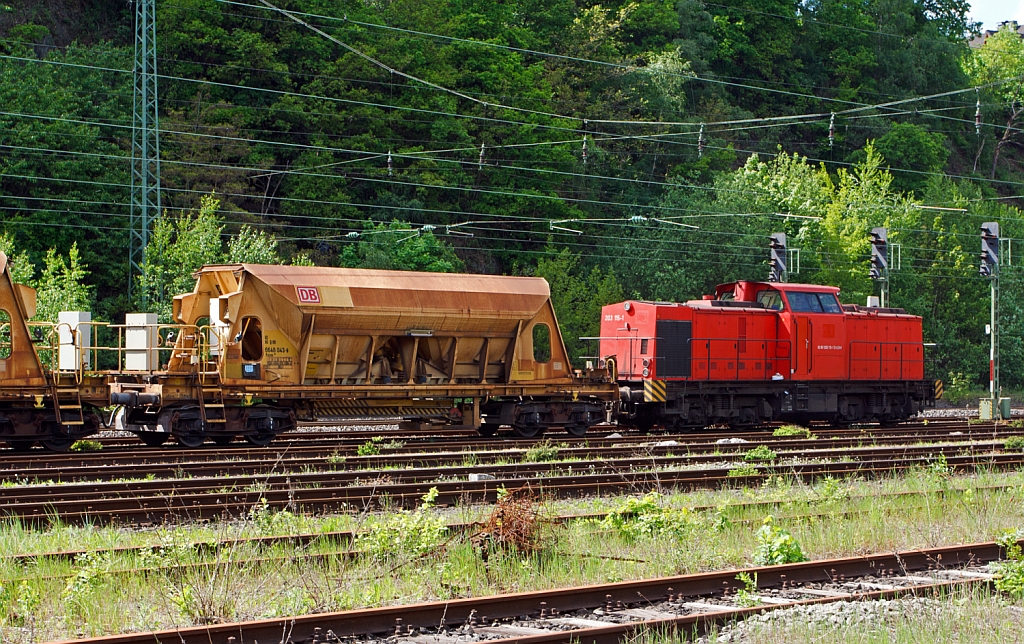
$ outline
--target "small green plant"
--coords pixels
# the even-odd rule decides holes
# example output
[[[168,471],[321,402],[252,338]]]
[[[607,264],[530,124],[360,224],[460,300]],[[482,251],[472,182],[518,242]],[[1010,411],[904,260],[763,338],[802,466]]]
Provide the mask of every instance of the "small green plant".
[[[1024,436],[1012,436],[1004,440],[1004,449],[1010,451],[1024,451]],[[1014,422],[1020,422],[1019,420]]]
[[[364,549],[376,559],[385,561],[404,556],[420,557],[436,550],[443,542],[447,529],[444,519],[433,515],[430,511],[440,491],[433,486],[422,498],[423,504],[414,511],[402,510],[396,513],[385,515],[371,525],[367,531],[357,536],[355,542],[356,548]]]
[[[661,495],[656,492],[650,492],[641,498],[631,497],[607,514],[600,525],[605,529],[614,529],[630,539],[666,536],[684,537],[695,529],[708,526],[707,521],[700,515],[687,508],[678,509],[661,505]]]
[[[752,578],[750,574],[741,571],[735,578],[745,586],[738,590],[735,597],[735,603],[742,607],[747,608],[759,605],[762,603],[759,595],[757,595],[757,575],[755,572]]]
[[[970,394],[972,384],[970,378],[964,376],[963,372],[948,372],[948,382],[945,387],[943,395],[952,405],[960,405]]]
[[[743,465],[729,470],[727,476],[736,478],[743,477],[758,476],[760,473],[759,467],[752,465]]]
[[[751,462],[774,461],[777,457],[777,453],[765,445],[760,445],[744,453],[744,461]]]
[[[773,433],[773,437],[800,437],[811,440],[818,438],[808,429],[797,425],[784,425],[775,429]]]
[[[753,559],[754,564],[760,566],[800,562],[808,560],[799,544],[788,531],[776,525],[773,517],[768,515],[756,535],[758,544],[754,552]]]
[[[566,445],[555,444],[547,439],[532,446],[526,450],[522,458],[522,462],[527,463],[549,462],[557,459],[561,447],[566,447]]]
[[[103,450],[103,444],[97,440],[78,440],[73,443],[70,448],[70,451],[75,452],[93,452]]]
[[[347,458],[336,451],[333,451],[330,455],[326,457],[326,463],[332,465],[340,465],[346,462]]]
[[[829,502],[844,501],[850,498],[850,494],[849,489],[837,478],[830,476],[826,476],[817,488],[817,492],[821,501],[828,503]]]
[[[357,447],[357,456],[373,456],[381,454],[381,442],[383,441],[383,437],[374,437],[365,443]]]
[[[939,454],[935,459],[928,463],[927,470],[932,474],[939,476],[950,476],[953,472],[953,468],[949,465],[948,460],[945,454]]]
[[[994,583],[997,589],[1018,598],[1024,597],[1024,554],[1018,542],[1024,538],[1024,530],[1006,531],[997,541],[1006,550],[1006,560],[993,565],[996,570]]]

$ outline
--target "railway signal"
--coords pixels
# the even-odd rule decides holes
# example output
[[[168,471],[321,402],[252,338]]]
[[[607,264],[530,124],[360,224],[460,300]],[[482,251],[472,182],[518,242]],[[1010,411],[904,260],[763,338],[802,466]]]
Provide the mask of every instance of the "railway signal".
[[[981,238],[981,248],[979,273],[983,277],[989,278],[991,286],[991,301],[989,333],[990,337],[990,393],[993,417],[998,419],[1002,416],[999,405],[1000,388],[999,379],[999,342],[998,313],[999,291],[999,226],[997,222],[985,222],[980,226]]]
[[[869,274],[871,279],[881,282],[881,307],[889,306],[889,259],[887,233],[887,229],[883,227],[876,227],[871,230],[870,237],[871,245],[871,264]]]
[[[787,252],[786,243],[786,233],[774,233],[769,236],[770,253],[769,278],[769,282],[787,282],[787,273],[786,256]]]

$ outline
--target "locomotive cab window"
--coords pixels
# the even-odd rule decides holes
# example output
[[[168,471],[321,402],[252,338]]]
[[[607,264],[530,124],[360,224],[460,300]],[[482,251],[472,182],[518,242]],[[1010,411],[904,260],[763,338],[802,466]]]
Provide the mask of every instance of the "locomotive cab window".
[[[240,334],[242,359],[245,361],[260,361],[263,357],[263,343],[262,326],[258,318],[254,317],[244,317],[241,321],[242,330]]]
[[[764,306],[764,308],[779,311],[781,311],[785,308],[779,291],[773,290],[762,290],[757,293],[756,301]]]
[[[551,360],[551,350],[550,329],[546,324],[538,323],[533,328],[532,337],[533,335],[533,354],[535,362],[545,363]]]
[[[12,351],[12,333],[11,318],[9,314],[6,310],[0,309],[0,360],[6,359],[10,358]]]
[[[791,310],[795,312],[820,313],[841,313],[842,310],[834,294],[830,293],[798,292],[793,291],[789,291],[788,297]]]

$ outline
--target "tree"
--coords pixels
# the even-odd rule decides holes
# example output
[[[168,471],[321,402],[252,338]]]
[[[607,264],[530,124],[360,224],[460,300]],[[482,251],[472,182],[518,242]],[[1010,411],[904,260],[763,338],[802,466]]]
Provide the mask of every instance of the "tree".
[[[191,211],[175,219],[166,214],[156,222],[146,252],[146,259],[140,281],[140,290],[148,300],[146,308],[159,314],[161,322],[170,322],[173,296],[193,291],[195,284],[194,273],[206,264],[220,263],[224,261],[221,237],[223,226],[215,214],[219,206],[219,200],[209,195],[201,197],[199,213]]]
[[[37,303],[36,314],[33,319],[56,322],[60,311],[90,311],[92,303],[92,288],[84,283],[89,274],[87,266],[80,261],[77,243],[73,243],[68,253],[67,261],[54,249],[50,249],[46,255],[42,274],[37,285]]]
[[[587,354],[587,341],[580,340],[581,337],[597,337],[600,331],[601,309],[604,305],[624,300],[624,293],[614,274],[595,266],[588,273],[579,266],[581,257],[564,248],[558,252],[552,245],[547,248],[549,255],[539,260],[533,275],[547,279],[551,290],[551,298],[570,360],[578,367],[580,356]]]
[[[965,60],[966,71],[976,86],[994,84],[985,91],[1002,105],[1006,123],[1002,135],[996,142],[990,174],[994,179],[1001,150],[1019,135],[1019,126],[1024,116],[1024,43],[1010,23],[1006,23],[995,33],[988,37],[984,44]]]
[[[8,261],[8,267],[10,271],[12,279],[15,283],[28,284],[32,284],[35,272],[35,267],[30,261],[25,251],[16,252],[15,247],[15,241],[13,236],[6,232],[0,235],[0,251],[7,255]]]
[[[281,260],[277,253],[278,242],[275,236],[263,230],[257,231],[248,225],[243,225],[238,234],[229,241],[228,248],[228,258],[230,262],[237,263],[266,264],[280,264]]]
[[[458,272],[463,270],[464,264],[455,254],[451,246],[436,237],[432,231],[414,230],[405,222],[396,220],[388,224],[367,224],[366,230],[360,234],[359,241],[344,248],[341,257],[341,265],[346,267],[434,272]]]
[[[890,131],[875,141],[874,146],[890,167],[926,173],[941,173],[950,154],[945,145],[945,137],[938,133],[931,133],[917,125],[906,123],[898,123],[893,125]],[[893,175],[892,188],[899,191],[921,193],[929,178],[927,174],[918,174],[903,172],[898,172]],[[862,152],[854,157],[857,161],[863,161],[865,156]]]

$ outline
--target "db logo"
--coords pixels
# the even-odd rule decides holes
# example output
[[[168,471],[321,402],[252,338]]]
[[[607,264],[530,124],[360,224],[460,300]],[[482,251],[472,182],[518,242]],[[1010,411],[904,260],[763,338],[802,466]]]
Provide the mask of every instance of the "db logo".
[[[298,302],[308,304],[320,304],[321,302],[319,291],[316,287],[297,287]]]

